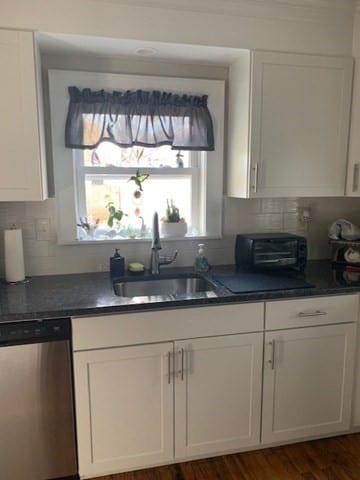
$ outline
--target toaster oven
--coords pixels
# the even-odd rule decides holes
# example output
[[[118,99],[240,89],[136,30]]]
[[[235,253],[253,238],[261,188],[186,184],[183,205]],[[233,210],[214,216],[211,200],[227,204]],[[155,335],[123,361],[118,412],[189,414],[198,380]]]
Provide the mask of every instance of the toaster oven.
[[[236,268],[244,270],[265,270],[294,269],[300,271],[305,269],[307,258],[307,245],[306,238],[288,233],[265,233],[263,234],[240,234],[236,236],[235,251],[235,256]]]

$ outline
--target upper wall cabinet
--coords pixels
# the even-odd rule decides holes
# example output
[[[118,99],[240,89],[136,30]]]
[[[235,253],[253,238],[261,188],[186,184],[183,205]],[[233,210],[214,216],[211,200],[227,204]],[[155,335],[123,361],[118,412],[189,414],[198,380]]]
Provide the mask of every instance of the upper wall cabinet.
[[[40,86],[39,82],[40,78],[36,61],[37,53],[34,40],[34,34],[30,32],[0,30],[0,63],[3,67],[0,78],[0,100],[2,113],[0,117],[0,164],[1,168],[0,183],[0,201],[11,201],[44,200],[47,195],[46,186],[45,159],[41,126],[42,122]]]
[[[229,109],[229,131],[228,196],[244,198],[308,196],[343,196],[345,192],[346,166],[351,96],[353,62],[352,58],[256,51],[251,53],[247,52],[230,68],[229,89],[230,96]]]
[[[354,79],[351,123],[349,149],[349,155],[346,188],[346,196],[360,196],[360,137],[359,133],[360,129],[360,71],[359,60],[358,57],[355,61]]]

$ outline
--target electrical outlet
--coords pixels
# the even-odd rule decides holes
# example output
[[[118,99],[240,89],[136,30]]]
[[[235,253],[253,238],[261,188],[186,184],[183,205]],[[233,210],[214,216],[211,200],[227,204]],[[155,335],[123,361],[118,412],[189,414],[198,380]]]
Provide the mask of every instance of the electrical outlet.
[[[50,221],[51,220],[43,218],[45,219],[36,219],[36,239],[38,240],[42,240],[49,241],[50,239]]]
[[[297,214],[299,221],[303,223],[304,224],[311,222],[312,218],[311,211],[310,207],[301,207],[303,208],[299,208]]]

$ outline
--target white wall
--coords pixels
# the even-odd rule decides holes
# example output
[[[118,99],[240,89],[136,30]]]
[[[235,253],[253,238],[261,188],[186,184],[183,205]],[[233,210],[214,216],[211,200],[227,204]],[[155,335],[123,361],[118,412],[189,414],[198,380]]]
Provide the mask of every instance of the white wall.
[[[275,0],[101,0],[0,0],[0,27],[7,28],[32,29],[47,32],[68,33],[119,38],[160,41],[164,42],[247,48],[269,49],[331,54],[350,54],[352,38],[353,0],[295,0],[283,2]]]

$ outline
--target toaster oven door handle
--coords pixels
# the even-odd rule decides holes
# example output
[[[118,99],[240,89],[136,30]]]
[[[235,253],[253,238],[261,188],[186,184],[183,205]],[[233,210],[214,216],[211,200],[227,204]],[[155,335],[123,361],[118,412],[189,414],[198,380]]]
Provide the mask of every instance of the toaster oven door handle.
[[[277,263],[281,262],[282,259],[276,258],[278,259],[273,259],[261,260],[258,262],[256,263]]]
[[[301,318],[308,317],[318,316],[327,315],[327,312],[319,310],[315,310],[311,311],[305,311],[299,312],[297,316]]]

